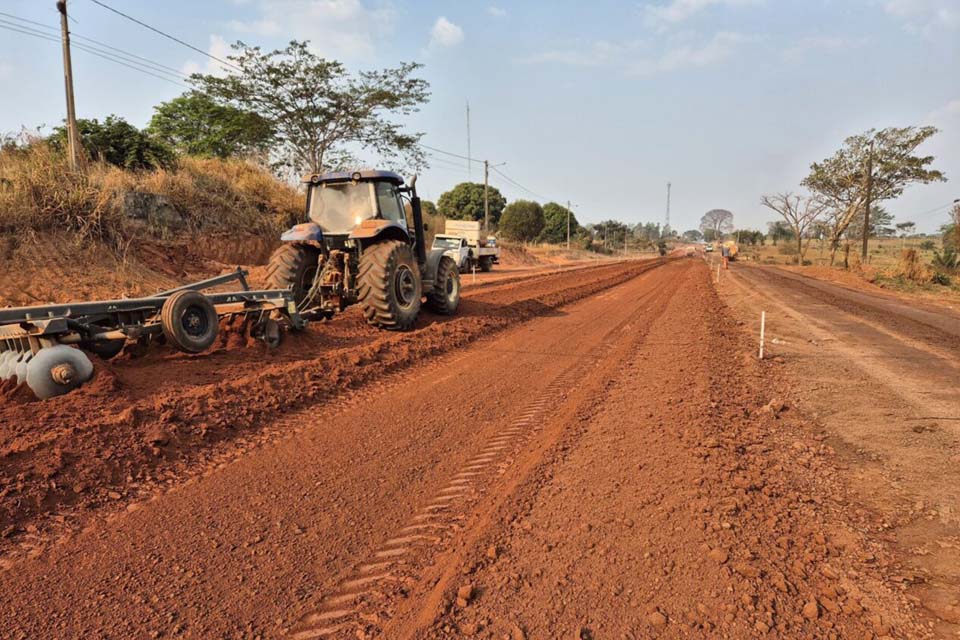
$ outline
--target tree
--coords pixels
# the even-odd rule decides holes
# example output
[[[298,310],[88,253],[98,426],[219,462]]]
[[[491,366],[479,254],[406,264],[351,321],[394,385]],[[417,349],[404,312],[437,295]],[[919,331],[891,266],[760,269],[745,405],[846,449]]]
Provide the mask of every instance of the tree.
[[[909,127],[900,128],[890,127],[879,131],[872,129],[862,134],[847,138],[842,148],[829,158],[811,165],[811,173],[801,182],[831,208],[828,219],[831,224],[830,243],[832,265],[841,238],[858,215],[862,216],[867,198],[867,186],[870,185],[871,202],[881,202],[899,197],[907,186],[914,183],[927,183],[946,180],[944,173],[927,167],[935,160],[932,156],[918,156],[913,153],[921,144],[937,132],[936,127]],[[868,165],[872,169],[868,177]]]
[[[905,238],[913,233],[916,227],[916,223],[910,221],[906,221],[901,223],[897,223],[895,227],[900,236]]]
[[[271,123],[257,113],[218,103],[208,95],[195,91],[189,91],[180,96],[157,106],[146,131],[183,154],[225,158],[233,156],[246,156],[268,152],[275,134]]]
[[[432,201],[426,200],[421,200],[421,206],[422,212],[424,216],[434,217],[438,215],[438,210],[436,205]]]
[[[724,233],[730,232],[733,228],[733,215],[730,211],[721,209],[713,209],[704,214],[701,219],[699,227],[704,234],[705,238],[709,235],[708,241],[721,240]]]
[[[406,62],[395,68],[349,74],[342,63],[322,58],[310,51],[307,42],[292,41],[285,49],[264,53],[258,48],[238,42],[232,46],[237,53],[227,57],[238,70],[223,77],[199,74],[191,76],[191,83],[222,105],[257,114],[271,125],[277,146],[274,151],[277,167],[316,173],[357,164],[348,149],[353,146],[372,151],[387,160],[402,159],[412,166],[422,166],[424,156],[418,144],[422,134],[406,132],[392,117],[405,116],[417,111],[429,96],[428,82],[413,75],[422,65]]]
[[[783,220],[776,221],[767,223],[768,231],[774,246],[777,246],[778,240],[789,240],[793,238],[793,232],[789,225]]]
[[[802,265],[809,243],[810,236],[808,232],[820,219],[827,207],[824,202],[815,197],[808,197],[788,192],[771,195],[766,195],[761,198],[761,204],[779,214],[791,229],[796,238],[797,246],[797,264]],[[808,240],[804,243],[804,239]]]
[[[484,221],[484,184],[465,182],[457,185],[451,190],[442,194],[437,202],[439,213],[448,219]],[[496,227],[506,204],[506,200],[497,188],[490,186],[488,192],[490,216],[490,223]]]
[[[871,206],[870,221],[870,237],[887,237],[893,235],[895,231],[893,224],[894,217],[886,208],[879,205]],[[852,239],[858,238],[862,238],[864,221],[864,210],[861,210],[853,219],[845,232],[845,236]]]
[[[542,206],[533,201],[523,200],[517,200],[507,205],[503,211],[499,224],[499,228],[505,238],[519,241],[528,242],[536,238],[544,228],[544,212]]]
[[[564,244],[567,239],[567,221],[569,216],[571,238],[575,237],[581,228],[574,214],[565,207],[555,202],[549,202],[543,206],[544,225],[538,241],[554,244]]]
[[[759,231],[748,229],[741,229],[733,232],[732,235],[735,236],[739,244],[754,246],[758,244],[762,245],[764,243],[765,235]]]
[[[151,170],[159,168],[172,168],[176,162],[176,155],[173,149],[127,122],[121,117],[110,115],[102,123],[95,119],[81,119],[77,121],[77,128],[82,147],[91,158],[129,170]],[[67,145],[66,126],[56,127],[48,140],[56,150],[64,150]]]
[[[690,242],[698,242],[703,239],[703,235],[700,230],[695,229],[691,229],[684,232],[682,236],[685,241]]]

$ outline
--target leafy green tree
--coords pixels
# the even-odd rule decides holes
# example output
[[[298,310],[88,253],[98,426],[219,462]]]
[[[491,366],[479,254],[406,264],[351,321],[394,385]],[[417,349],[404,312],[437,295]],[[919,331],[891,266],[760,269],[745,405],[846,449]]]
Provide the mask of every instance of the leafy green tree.
[[[790,225],[784,220],[779,220],[767,223],[768,233],[772,241],[773,246],[777,246],[779,240],[792,240],[795,236],[794,232]]]
[[[146,130],[150,134],[174,148],[181,154],[225,158],[235,156],[248,156],[267,152],[273,140],[273,128],[270,122],[256,113],[221,104],[206,94],[195,91],[189,91],[154,108],[155,112]]]
[[[362,72],[351,76],[342,63],[319,57],[310,50],[307,42],[291,41],[287,48],[265,53],[240,41],[233,45],[236,54],[227,57],[240,70],[223,77],[194,73],[190,83],[221,104],[257,114],[271,126],[274,135],[277,166],[315,173],[358,164],[348,150],[352,146],[372,151],[388,161],[400,159],[413,166],[423,165],[424,156],[418,144],[422,134],[406,132],[393,118],[416,112],[429,97],[428,82],[413,75],[422,65],[405,62],[396,68]]]
[[[499,222],[499,228],[504,237],[517,241],[528,242],[536,239],[543,229],[545,220],[543,208],[537,202],[525,200],[516,200],[505,207]]]
[[[910,183],[926,183],[947,180],[941,171],[929,168],[935,159],[931,156],[915,156],[916,149],[938,131],[931,126],[917,127],[910,126],[902,128],[892,127],[879,130],[871,129],[863,134],[847,137],[842,148],[829,158],[811,165],[811,172],[801,183],[817,195],[833,209],[829,217],[831,225],[830,241],[832,265],[841,238],[859,214],[862,218],[866,201],[867,183],[871,183],[871,201],[877,203],[899,197]],[[868,167],[871,167],[872,180],[868,180]]]
[[[703,236],[702,232],[696,229],[692,229],[684,232],[682,235],[683,240],[690,242],[698,242],[702,240]]]
[[[92,159],[130,170],[151,170],[159,168],[172,168],[176,163],[176,154],[172,148],[130,124],[120,117],[111,114],[102,123],[95,119],[81,119],[76,122],[82,147]],[[67,132],[65,126],[55,128],[48,140],[55,149],[64,150],[67,146]]]
[[[566,244],[567,235],[568,213],[569,215],[569,227],[571,239],[579,233],[580,226],[574,214],[565,207],[555,202],[549,202],[543,206],[544,225],[539,238],[540,242],[555,244]]]
[[[448,219],[484,221],[484,184],[463,182],[457,185],[451,190],[442,194],[437,202],[439,213]],[[496,227],[506,204],[506,200],[497,188],[490,186],[488,191],[490,224]]]
[[[436,204],[429,200],[421,200],[421,206],[422,212],[424,216],[434,217],[438,215],[438,210]]]

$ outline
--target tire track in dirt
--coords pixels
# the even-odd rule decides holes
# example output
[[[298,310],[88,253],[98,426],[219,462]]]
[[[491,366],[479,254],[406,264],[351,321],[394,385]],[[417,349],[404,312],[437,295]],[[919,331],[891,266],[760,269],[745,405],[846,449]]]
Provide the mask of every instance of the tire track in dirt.
[[[596,368],[605,361],[613,362],[609,355],[623,339],[623,329],[630,327],[629,343],[644,335],[643,327],[660,314],[675,291],[664,281],[657,287],[630,302],[632,308],[639,310],[641,318],[630,315],[607,330],[601,342],[586,354],[580,356],[550,382],[542,392],[517,409],[513,418],[492,434],[482,449],[472,457],[451,477],[446,485],[351,573],[344,578],[337,589],[323,596],[317,608],[302,617],[288,636],[296,640],[333,637],[368,637],[382,633],[387,637],[403,637],[408,633],[398,630],[390,619],[408,592],[425,583],[435,584],[422,607],[431,610],[450,579],[449,570],[456,566],[457,555],[444,550],[456,544],[457,538],[478,536],[483,527],[470,526],[467,530],[463,525],[490,511],[506,495],[494,486],[507,475],[522,476],[522,471],[510,471],[517,463],[518,451],[537,437],[537,449],[542,451],[544,426],[557,414],[583,396],[585,380],[598,378]],[[437,581],[423,577],[424,565],[430,564],[438,554],[443,559],[429,568],[431,576],[442,574]],[[537,460],[527,455],[519,464],[528,470]],[[613,290],[599,295],[597,299],[611,297]]]

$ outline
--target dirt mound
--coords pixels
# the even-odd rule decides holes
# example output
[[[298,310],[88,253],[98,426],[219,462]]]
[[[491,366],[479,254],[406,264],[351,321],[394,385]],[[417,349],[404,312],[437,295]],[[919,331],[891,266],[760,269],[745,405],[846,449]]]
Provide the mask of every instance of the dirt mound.
[[[529,252],[527,248],[521,245],[501,244],[501,263],[507,266],[530,266],[543,264],[543,262]]]
[[[263,236],[241,234],[228,237],[214,235],[186,236],[165,240],[133,238],[120,248],[95,240],[78,239],[75,235],[56,234],[51,236],[29,236],[22,239],[8,238],[5,246],[0,246],[0,306],[21,306],[98,299],[113,299],[145,296],[189,282],[204,279],[233,270],[240,264],[249,270],[266,262],[277,241]],[[253,273],[249,283],[255,287],[264,285]]]

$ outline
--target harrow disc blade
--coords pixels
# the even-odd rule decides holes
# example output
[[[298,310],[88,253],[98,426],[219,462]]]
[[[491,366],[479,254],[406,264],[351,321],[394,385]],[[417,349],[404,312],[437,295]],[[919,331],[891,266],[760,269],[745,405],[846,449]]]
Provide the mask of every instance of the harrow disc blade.
[[[82,351],[64,345],[42,348],[26,365],[26,383],[38,398],[46,399],[67,393],[90,379],[93,373],[93,366],[89,359]]]
[[[10,351],[5,351],[0,354],[0,381],[4,381],[12,378],[15,374],[14,365],[16,356],[18,355],[18,352]]]

